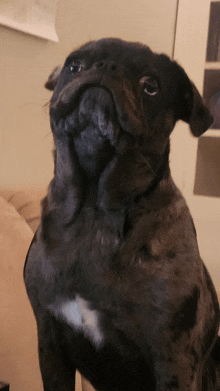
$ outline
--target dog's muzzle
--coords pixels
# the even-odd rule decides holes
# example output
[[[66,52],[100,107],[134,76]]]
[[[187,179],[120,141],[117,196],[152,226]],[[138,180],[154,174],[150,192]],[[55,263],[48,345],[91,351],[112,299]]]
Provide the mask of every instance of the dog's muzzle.
[[[83,131],[88,127],[96,129],[98,138],[107,138],[112,144],[114,143],[115,131],[117,134],[118,126],[117,114],[113,98],[110,92],[105,89],[101,87],[90,87],[84,91],[80,99],[78,107],[78,125],[80,130]]]
[[[89,113],[100,108],[100,112],[104,113],[104,126],[106,130],[106,122],[109,122],[109,118],[114,124],[116,123],[125,131],[132,134],[142,134],[146,131],[147,127],[142,110],[141,97],[137,98],[132,89],[130,82],[124,75],[122,71],[113,70],[108,67],[100,70],[95,67],[87,71],[81,76],[68,83],[58,94],[54,90],[54,94],[51,100],[50,111],[50,115],[53,123],[58,124],[60,120],[64,120],[71,116],[73,125],[73,119],[76,126],[78,118],[75,115],[79,106],[85,105],[84,110],[87,106]],[[99,120],[103,133],[104,128]]]
[[[77,89],[73,89],[72,94],[68,96],[64,91],[59,101],[52,108],[52,117],[56,119],[56,113],[58,110],[57,120],[52,119],[53,123],[53,129],[54,135],[66,133],[74,144],[74,149],[78,156],[79,162],[88,175],[92,177],[99,175],[111,159],[114,153],[114,146],[116,145],[120,132],[120,126],[117,119],[117,111],[115,105],[114,99],[111,92],[106,88],[94,85],[83,85]],[[66,100],[65,105],[62,103]]]
[[[80,98],[78,106],[75,110],[74,116],[77,117],[77,131],[75,132],[74,141],[75,148],[81,165],[90,175],[99,175],[111,159],[114,153],[114,146],[117,142],[120,128],[117,119],[117,115],[113,99],[111,93],[100,87],[90,87],[83,92]]]
[[[107,68],[101,71],[96,68],[91,68],[82,75],[74,79],[69,83],[57,94],[56,91],[51,100],[50,112],[52,129],[55,137],[59,134],[67,133],[71,138],[74,143],[74,148],[78,156],[80,164],[90,176],[99,175],[103,169],[110,161],[115,151],[114,148],[118,143],[120,136],[123,132],[134,134],[135,136],[146,132],[147,126],[142,112],[140,103],[134,94],[130,83],[123,74],[123,72],[117,72],[117,69]],[[115,73],[114,78],[112,73]]]

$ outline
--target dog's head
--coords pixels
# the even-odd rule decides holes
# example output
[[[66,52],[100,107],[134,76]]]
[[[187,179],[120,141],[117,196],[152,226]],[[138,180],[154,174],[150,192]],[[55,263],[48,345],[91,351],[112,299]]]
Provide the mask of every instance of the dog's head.
[[[184,71],[176,62],[170,60],[166,55],[153,53],[147,46],[137,43],[126,42],[118,39],[104,39],[88,43],[73,52],[67,57],[63,68],[56,68],[45,85],[49,90],[54,90],[50,106],[51,124],[55,139],[64,132],[74,139],[74,146],[83,167],[91,173],[103,168],[110,160],[114,151],[118,149],[118,154],[124,148],[125,144],[130,146],[138,143],[141,148],[148,148],[154,154],[161,156],[164,152],[171,132],[177,120],[183,120],[189,124],[192,134],[198,137],[208,129],[212,122],[212,118],[203,103],[201,96]]]

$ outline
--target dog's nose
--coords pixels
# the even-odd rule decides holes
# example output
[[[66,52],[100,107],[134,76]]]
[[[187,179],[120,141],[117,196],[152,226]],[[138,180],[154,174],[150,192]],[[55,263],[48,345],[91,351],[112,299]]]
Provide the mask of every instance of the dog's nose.
[[[110,71],[112,72],[117,71],[118,68],[116,63],[113,61],[108,61],[103,60],[96,62],[94,65],[95,68],[105,71]]]

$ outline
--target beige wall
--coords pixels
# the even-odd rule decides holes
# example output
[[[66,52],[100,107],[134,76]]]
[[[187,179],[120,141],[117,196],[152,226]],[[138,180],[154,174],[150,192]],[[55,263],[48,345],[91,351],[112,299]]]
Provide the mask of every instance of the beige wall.
[[[197,148],[198,140],[191,135],[186,124],[179,122],[172,137],[171,169],[176,182],[182,191],[186,199],[193,217],[197,232],[199,246],[201,255],[210,273],[216,288],[220,293],[220,198],[211,196],[197,195],[194,194],[194,184],[196,172]],[[201,93],[203,92],[204,68],[209,69],[210,64],[206,63],[206,51],[210,6],[210,0],[179,0],[177,28],[176,32],[174,58],[182,65]],[[220,130],[210,130],[205,133],[205,137],[220,137]],[[214,178],[217,165],[217,161],[212,161],[213,170],[212,175]],[[214,63],[215,69],[220,67],[219,63]],[[204,158],[203,165],[207,164]]]
[[[54,66],[62,64],[67,54],[75,47],[89,40],[110,36],[118,37],[129,40],[139,40],[151,46],[154,50],[172,55],[174,35],[177,0],[169,0],[164,7],[164,0],[139,0],[134,2],[125,0],[79,0],[60,0],[58,4],[56,30],[59,37],[59,44],[46,41],[0,26],[0,101],[1,112],[0,119],[0,186],[10,188],[23,185],[27,186],[47,184],[51,178],[53,170],[52,152],[52,138],[50,134],[48,111],[48,107],[44,107],[50,98],[51,94],[43,88],[43,84]]]

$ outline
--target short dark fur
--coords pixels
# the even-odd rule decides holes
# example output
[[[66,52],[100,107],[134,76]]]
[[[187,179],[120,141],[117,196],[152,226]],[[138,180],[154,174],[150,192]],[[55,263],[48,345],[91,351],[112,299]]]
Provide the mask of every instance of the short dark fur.
[[[98,391],[219,391],[219,345],[217,337],[219,322],[219,310],[216,293],[199,254],[193,222],[185,201],[173,182],[169,171],[169,137],[177,121],[181,119],[189,124],[192,134],[198,137],[211,125],[212,119],[197,90],[181,67],[166,56],[156,54],[144,45],[113,39],[105,39],[87,44],[69,55],[63,67],[55,69],[45,86],[53,91],[50,107],[51,125],[55,147],[55,165],[54,176],[42,205],[42,219],[28,253],[25,269],[25,281],[29,297],[37,320],[40,364],[45,391],[69,391],[75,388],[75,371],[77,367]]]

